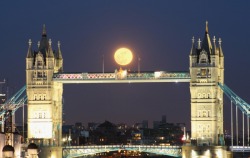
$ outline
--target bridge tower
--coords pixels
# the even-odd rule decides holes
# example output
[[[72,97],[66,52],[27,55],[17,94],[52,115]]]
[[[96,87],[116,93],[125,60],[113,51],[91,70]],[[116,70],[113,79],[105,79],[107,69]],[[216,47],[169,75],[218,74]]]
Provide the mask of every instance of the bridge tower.
[[[218,44],[217,46],[215,37],[213,37],[213,43],[211,42],[210,37],[208,31],[208,22],[206,22],[205,36],[202,41],[198,38],[198,45],[196,46],[193,37],[192,42],[192,46],[189,58],[190,58],[190,74],[191,78],[190,82],[191,104],[191,134],[192,142],[198,145],[211,145],[215,146],[224,145],[223,124],[223,94],[222,90],[218,86],[218,82],[224,83],[224,57],[221,45],[221,39],[218,40]]]
[[[28,134],[28,138],[29,142],[33,142],[40,146],[61,146],[62,115],[62,99],[63,87],[62,83],[57,83],[52,81],[53,74],[59,72],[63,72],[63,61],[62,54],[60,48],[60,42],[58,42],[58,50],[54,51],[52,48],[52,42],[50,38],[48,41],[45,26],[43,26],[42,37],[38,43],[38,47],[37,51],[32,51],[32,43],[29,39],[29,45],[27,54],[26,59],[26,75],[27,102],[27,112]]]

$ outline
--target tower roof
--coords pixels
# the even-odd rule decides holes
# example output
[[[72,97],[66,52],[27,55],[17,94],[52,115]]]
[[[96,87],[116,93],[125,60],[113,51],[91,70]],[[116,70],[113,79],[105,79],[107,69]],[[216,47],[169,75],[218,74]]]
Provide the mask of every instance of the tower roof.
[[[48,51],[49,45],[47,37],[45,25],[43,25],[42,36],[41,40],[40,41],[40,45],[38,51],[39,53],[39,51],[44,55],[42,56],[46,57],[46,52]]]
[[[10,152],[8,151],[14,152],[15,150],[13,149],[15,148],[10,145],[5,145],[2,150],[4,152]]]
[[[31,143],[28,145],[28,149],[38,149],[37,145],[35,143]]]

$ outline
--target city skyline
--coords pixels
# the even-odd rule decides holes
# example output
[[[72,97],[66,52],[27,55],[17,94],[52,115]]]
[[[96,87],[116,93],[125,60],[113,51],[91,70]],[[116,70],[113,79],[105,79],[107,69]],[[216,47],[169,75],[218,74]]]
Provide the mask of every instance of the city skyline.
[[[102,58],[104,54],[105,66],[105,72],[113,72],[121,67],[114,62],[113,55],[116,49],[122,47],[128,47],[134,52],[135,58],[130,66],[124,68],[137,71],[137,57],[141,58],[140,66],[142,71],[189,71],[189,55],[191,47],[191,40],[194,35],[196,42],[199,38],[203,39],[205,31],[205,21],[209,21],[209,34],[211,38],[215,35],[217,40],[222,37],[222,46],[225,57],[225,83],[230,87],[240,96],[248,102],[249,87],[247,83],[249,59],[248,46],[250,41],[249,37],[250,33],[249,29],[250,23],[248,19],[250,2],[230,2],[224,3],[215,1],[216,5],[207,1],[192,3],[182,1],[181,5],[177,2],[156,1],[156,3],[149,1],[135,1],[131,3],[124,1],[117,2],[113,1],[88,1],[72,3],[65,1],[42,3],[43,10],[37,8],[37,2],[18,2],[14,4],[7,2],[1,2],[0,20],[6,22],[0,26],[2,33],[0,40],[2,44],[2,52],[4,59],[1,63],[2,71],[0,75],[1,79],[7,78],[11,86],[18,90],[25,84],[25,59],[28,48],[28,40],[32,39],[34,51],[37,47],[37,42],[41,39],[42,25],[46,25],[48,37],[52,39],[53,49],[57,49],[57,41],[61,41],[61,48],[64,61],[64,72],[102,72]],[[169,122],[184,122],[190,126],[190,95],[188,83],[148,83],[146,84],[124,84],[72,85],[64,85],[64,107],[66,115],[66,122],[70,123],[79,122],[100,122],[107,120],[117,123],[124,122],[129,124],[145,120],[160,120],[160,115],[167,115]],[[229,117],[229,102],[225,96],[224,108],[228,107],[225,111],[225,127]],[[179,112],[181,117],[175,115]],[[198,9],[189,9],[193,7]]]

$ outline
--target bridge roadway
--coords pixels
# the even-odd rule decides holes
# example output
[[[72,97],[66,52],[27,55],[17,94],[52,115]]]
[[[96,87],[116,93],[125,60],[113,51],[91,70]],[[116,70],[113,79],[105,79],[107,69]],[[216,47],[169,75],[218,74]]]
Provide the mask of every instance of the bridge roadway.
[[[75,83],[143,83],[148,82],[146,83],[153,82],[190,82],[190,76],[189,72],[174,72],[158,71],[136,72],[132,72],[125,70],[120,70],[122,69],[118,70],[117,70],[113,73],[106,73],[108,72],[102,73],[100,72],[98,73],[55,73],[53,76],[53,81],[54,81],[66,84]]]
[[[182,146],[173,146],[145,145],[91,145],[89,146],[67,146],[63,147],[62,152],[63,150],[63,158],[70,158],[84,156],[90,155],[94,155],[100,153],[115,151],[119,151],[123,150],[130,151],[136,151],[149,153],[161,155],[166,155],[176,157],[181,157],[182,155]]]

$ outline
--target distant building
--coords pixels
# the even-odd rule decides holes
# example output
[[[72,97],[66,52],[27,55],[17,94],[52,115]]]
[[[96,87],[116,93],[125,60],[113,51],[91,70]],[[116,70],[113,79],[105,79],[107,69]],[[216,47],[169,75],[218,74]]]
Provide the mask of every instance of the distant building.
[[[143,120],[142,123],[142,128],[148,128],[148,120]]]
[[[166,115],[162,115],[162,119],[161,123],[166,123],[167,122]]]
[[[101,123],[89,122],[88,125],[88,129],[91,130],[95,130],[100,124]]]
[[[156,129],[160,127],[158,126],[162,123],[159,121],[153,121],[153,129]]]

